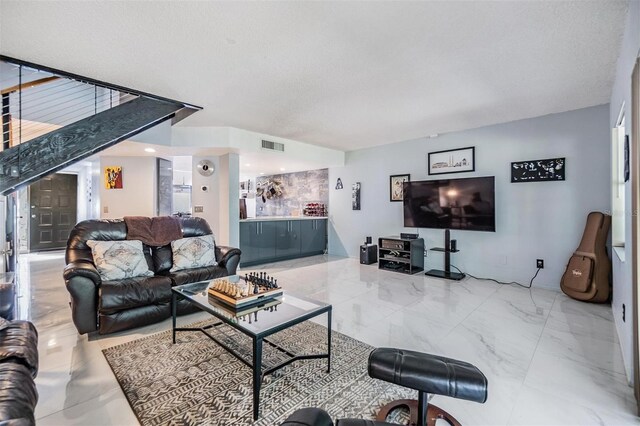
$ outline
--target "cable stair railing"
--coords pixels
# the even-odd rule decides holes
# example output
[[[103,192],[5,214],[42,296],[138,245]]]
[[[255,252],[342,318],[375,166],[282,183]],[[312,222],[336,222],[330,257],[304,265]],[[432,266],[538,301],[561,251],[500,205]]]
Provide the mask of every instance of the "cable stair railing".
[[[6,195],[45,176],[56,172],[167,120],[174,124],[202,108],[196,106],[39,65],[0,55],[0,79],[2,138],[0,145],[0,195]]]

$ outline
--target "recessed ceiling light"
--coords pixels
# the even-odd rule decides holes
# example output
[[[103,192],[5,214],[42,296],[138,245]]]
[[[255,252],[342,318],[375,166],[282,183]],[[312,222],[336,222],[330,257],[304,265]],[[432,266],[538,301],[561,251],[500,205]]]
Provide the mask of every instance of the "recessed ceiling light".
[[[260,172],[260,175],[264,175],[264,172]]]
[[[280,171],[284,171],[287,169],[283,168],[280,168]]]
[[[148,147],[144,149],[145,152],[152,153],[156,152],[156,150],[152,148]]]
[[[252,165],[248,163],[245,164],[246,167],[250,167]]]

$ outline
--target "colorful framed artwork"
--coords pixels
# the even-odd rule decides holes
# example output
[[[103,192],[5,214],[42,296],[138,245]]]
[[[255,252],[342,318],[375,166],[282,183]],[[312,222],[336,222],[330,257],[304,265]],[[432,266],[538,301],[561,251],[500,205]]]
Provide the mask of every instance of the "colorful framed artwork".
[[[122,189],[123,187],[122,166],[107,166],[104,171],[105,185],[106,189]]]

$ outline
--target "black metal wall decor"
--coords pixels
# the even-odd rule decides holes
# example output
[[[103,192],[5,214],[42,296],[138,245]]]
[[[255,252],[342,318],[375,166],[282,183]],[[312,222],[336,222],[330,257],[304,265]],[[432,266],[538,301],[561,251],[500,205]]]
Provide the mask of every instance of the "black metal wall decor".
[[[565,181],[565,176],[566,162],[565,158],[557,158],[553,159],[547,159],[523,161],[511,163],[511,183],[529,182],[552,181]]]
[[[337,182],[335,188],[337,190],[343,189],[343,184],[341,180],[341,178],[337,178]]]

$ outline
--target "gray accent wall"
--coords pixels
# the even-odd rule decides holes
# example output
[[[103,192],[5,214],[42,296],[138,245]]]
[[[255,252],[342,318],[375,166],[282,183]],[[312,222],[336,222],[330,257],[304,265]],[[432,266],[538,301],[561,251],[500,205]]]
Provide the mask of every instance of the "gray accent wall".
[[[418,232],[425,240],[425,248],[443,246],[444,230],[403,228],[403,203],[389,201],[389,175],[411,174],[411,181],[433,179],[496,176],[496,232],[451,231],[451,239],[457,239],[460,252],[452,255],[452,264],[476,276],[528,283],[536,270],[536,258],[545,259],[545,268],[538,275],[534,285],[557,289],[569,258],[578,245],[583,232],[587,214],[591,211],[606,211],[610,208],[609,113],[608,104],[594,107],[442,135],[435,138],[423,138],[347,153],[345,167],[330,168],[329,254],[358,257],[358,251],[366,236],[378,237],[406,232]],[[566,181],[555,182],[510,183],[510,162],[515,161],[552,158],[566,157]],[[475,172],[450,174],[431,177],[427,176],[427,153],[436,151],[475,146],[476,165]],[[361,181],[361,211],[351,209],[351,184]],[[443,268],[443,254],[430,251],[425,261],[425,269]],[[335,190],[336,178],[341,178],[345,189]]]

